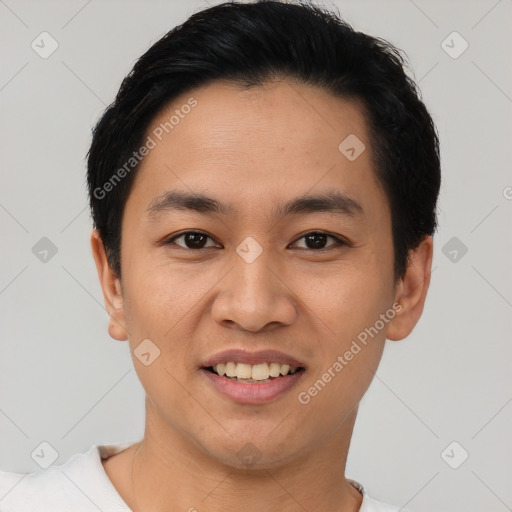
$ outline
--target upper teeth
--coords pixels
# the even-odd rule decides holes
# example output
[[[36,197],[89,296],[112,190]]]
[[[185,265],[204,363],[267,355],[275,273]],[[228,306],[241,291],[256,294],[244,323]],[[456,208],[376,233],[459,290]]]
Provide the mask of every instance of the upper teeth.
[[[244,363],[226,362],[213,366],[214,371],[221,376],[225,375],[229,377],[236,377],[242,379],[265,380],[271,377],[278,377],[281,375],[294,374],[297,368],[286,364],[282,364],[274,362],[268,363],[262,363],[254,365]]]

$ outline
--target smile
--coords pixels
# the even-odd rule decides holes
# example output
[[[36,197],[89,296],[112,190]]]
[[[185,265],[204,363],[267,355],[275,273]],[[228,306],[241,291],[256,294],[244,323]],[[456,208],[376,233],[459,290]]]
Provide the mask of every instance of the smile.
[[[202,368],[201,372],[219,393],[233,401],[242,404],[262,404],[277,399],[291,389],[304,374],[305,368],[276,363],[263,363],[252,365],[244,363],[227,362],[208,367]]]
[[[211,371],[220,376],[225,376],[230,379],[241,382],[267,382],[272,378],[276,378],[290,374],[294,374],[298,368],[285,364],[281,364],[277,362],[263,363],[251,365],[246,363],[227,362],[217,364],[208,368]]]

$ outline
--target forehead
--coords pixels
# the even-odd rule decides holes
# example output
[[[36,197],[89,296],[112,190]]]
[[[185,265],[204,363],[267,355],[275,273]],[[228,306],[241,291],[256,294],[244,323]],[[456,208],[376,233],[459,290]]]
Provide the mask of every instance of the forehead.
[[[206,192],[224,202],[244,207],[261,208],[265,202],[293,196],[302,195],[322,189],[337,189],[361,203],[371,203],[376,207],[385,200],[375,178],[369,135],[363,111],[358,102],[337,98],[320,88],[285,80],[245,89],[236,84],[217,82],[190,91],[176,98],[154,118],[145,135],[154,141],[154,147],[144,158],[137,172],[134,195],[144,196],[145,208],[158,196],[175,187],[192,192]]]
[[[360,140],[368,139],[366,123],[359,101],[339,99],[320,88],[288,81],[278,81],[247,89],[231,83],[215,82],[180,96],[158,114],[148,129],[148,135],[159,132],[164,140],[160,141],[159,133],[156,133],[157,141],[176,146],[182,143],[203,151],[196,151],[193,156],[196,160],[227,157],[235,161],[240,155],[265,158],[267,152],[280,151],[286,154],[287,158],[299,158],[306,153],[313,158],[326,151],[334,161],[340,157],[339,145],[348,135],[356,135]],[[193,109],[187,107],[192,101],[197,105]],[[164,151],[161,144],[158,153]]]

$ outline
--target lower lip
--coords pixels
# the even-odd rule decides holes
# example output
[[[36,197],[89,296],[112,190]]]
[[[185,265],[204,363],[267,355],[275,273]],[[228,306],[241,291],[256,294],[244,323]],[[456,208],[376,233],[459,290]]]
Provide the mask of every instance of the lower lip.
[[[244,383],[231,380],[202,368],[201,372],[214,386],[219,392],[236,402],[243,404],[262,404],[273,400],[280,396],[293,387],[305,372],[303,369],[297,371],[293,374],[286,375],[264,383]]]

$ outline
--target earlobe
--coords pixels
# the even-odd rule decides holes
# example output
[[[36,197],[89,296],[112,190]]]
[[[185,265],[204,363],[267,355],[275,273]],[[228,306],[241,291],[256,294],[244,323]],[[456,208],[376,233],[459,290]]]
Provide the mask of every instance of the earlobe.
[[[124,305],[121,284],[119,279],[113,271],[109,263],[103,243],[98,230],[94,229],[91,236],[91,247],[97,270],[106,308],[109,315],[109,323],[108,332],[111,337],[119,341],[124,341],[128,339],[128,334],[125,326]]]
[[[409,263],[405,275],[397,287],[395,295],[395,303],[400,303],[401,307],[389,325],[386,337],[390,340],[395,341],[403,339],[409,335],[419,320],[422,314],[430,281],[433,252],[433,240],[431,236],[427,234],[416,249],[410,252]]]

